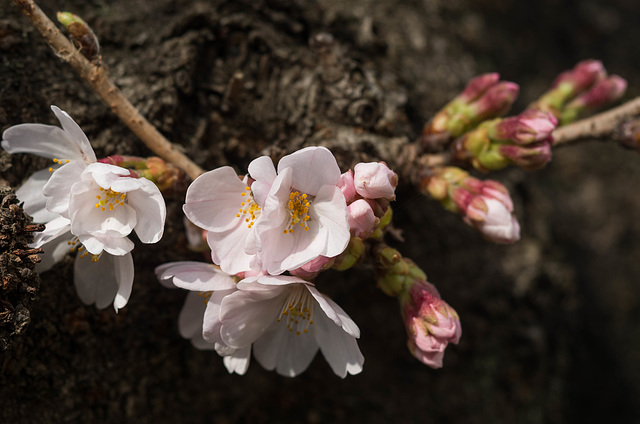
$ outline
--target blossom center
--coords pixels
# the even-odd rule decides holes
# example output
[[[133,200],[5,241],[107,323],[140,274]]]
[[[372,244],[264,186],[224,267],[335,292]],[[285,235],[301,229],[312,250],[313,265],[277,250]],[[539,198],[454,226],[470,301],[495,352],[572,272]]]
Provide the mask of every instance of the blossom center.
[[[290,192],[289,200],[287,205],[290,216],[289,222],[287,226],[283,231],[283,234],[293,233],[293,228],[298,225],[306,231],[310,230],[306,222],[310,219],[308,212],[311,204],[311,200],[307,194],[302,194],[298,191]]]
[[[112,211],[118,206],[123,206],[126,199],[126,193],[122,193],[114,191],[110,189],[105,190],[104,188],[100,187],[100,194],[96,195],[97,202],[94,206],[102,211],[108,210]]]
[[[241,192],[240,194],[243,198],[240,204],[241,207],[236,215],[237,218],[243,216],[245,221],[248,225],[248,228],[252,228],[257,218],[260,214],[261,208],[257,204],[254,199],[250,187],[246,185],[246,191]]]
[[[303,333],[307,334],[309,326],[313,324],[314,300],[310,292],[303,287],[296,287],[291,292],[284,303],[283,308],[277,320],[279,322],[284,321],[289,332],[295,332],[296,335]]]

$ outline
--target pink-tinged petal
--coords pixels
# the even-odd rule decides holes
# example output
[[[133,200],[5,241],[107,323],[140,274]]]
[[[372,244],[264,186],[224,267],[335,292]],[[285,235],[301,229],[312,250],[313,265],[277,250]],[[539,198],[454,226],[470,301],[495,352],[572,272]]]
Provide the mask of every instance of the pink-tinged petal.
[[[248,255],[245,251],[245,244],[248,234],[254,229],[250,229],[245,225],[241,225],[237,227],[223,232],[213,232],[211,231],[207,233],[207,243],[211,249],[212,259],[214,263],[218,264],[225,273],[232,275],[251,270],[251,260],[254,255]]]
[[[249,345],[248,347],[240,349],[236,351],[232,354],[224,357],[223,360],[225,366],[230,374],[235,373],[240,375],[244,375],[248,368],[250,362],[251,348]]]
[[[224,343],[235,348],[240,348],[248,346],[269,329],[275,322],[281,311],[284,301],[282,290],[276,289],[269,291],[237,291],[225,297],[222,302],[220,317],[222,323],[221,334]]]
[[[354,173],[350,170],[341,175],[340,179],[337,185],[342,192],[345,198],[347,205],[354,201],[357,194],[354,182]]]
[[[113,256],[103,255],[98,262],[93,262],[87,257],[77,257],[74,266],[74,282],[78,295],[83,303],[89,305],[95,303],[98,309],[104,309],[112,303],[118,290],[114,264],[112,260]]]
[[[143,185],[137,190],[132,191],[127,194],[127,203],[136,211],[137,219],[137,224],[135,227],[135,231],[139,238],[144,243],[154,243],[160,240],[163,234],[166,215],[166,208],[164,200],[159,190],[155,184],[141,177],[138,181]]]
[[[243,280],[239,283],[239,287],[243,288],[243,289],[247,288],[248,283],[257,281],[259,284],[269,286],[285,286],[293,284],[303,284],[308,285],[308,282],[297,277],[281,275],[263,275],[258,277],[248,278]]]
[[[60,109],[56,106],[52,105],[51,108],[58,119],[64,131],[66,132],[73,143],[80,152],[84,162],[91,163],[96,161],[96,156],[88,139],[85,134],[75,121],[65,112]],[[67,160],[71,158],[63,158]]]
[[[309,334],[303,334],[297,335],[287,329],[283,321],[257,340],[253,346],[254,357],[265,369],[270,370],[275,369],[278,374],[289,377],[293,377],[305,371],[313,359],[318,350],[318,345],[315,339]]]
[[[203,318],[207,305],[202,296],[200,296],[195,292],[190,292],[187,296],[184,304],[179,315],[178,324],[179,331],[181,336],[187,339],[191,339],[198,336],[202,339]]]
[[[258,205],[263,206],[267,196],[276,177],[276,171],[272,161],[268,156],[263,156],[254,160],[250,163],[248,168],[249,174],[254,181],[251,187],[254,197]]]
[[[335,158],[331,152],[324,147],[308,147],[283,157],[278,164],[278,175],[286,168],[292,169],[292,188],[301,192],[312,196],[316,196],[322,186],[327,185],[336,186],[340,179],[341,173]]]
[[[373,163],[358,163],[354,168],[354,181],[356,192],[363,197],[369,199],[374,199],[383,198],[389,200],[395,200],[395,189],[398,183],[398,178],[396,174],[388,168],[384,162],[375,162]]]
[[[324,316],[318,316],[313,325],[314,329],[313,333],[323,355],[336,375],[344,378],[349,374],[354,375],[361,372],[364,361],[364,357],[360,351],[355,338],[334,324],[331,320]]]
[[[118,286],[118,289],[113,304],[116,313],[127,304],[131,293],[134,277],[134,265],[131,253],[128,253],[122,256],[112,256],[113,265],[115,269],[115,275]]]
[[[235,289],[236,285],[231,276],[214,267],[213,265],[201,262],[188,261],[167,263],[159,266],[155,269],[156,275],[162,284],[168,287],[173,286],[197,292],[206,291]]]
[[[295,228],[292,234],[283,234],[279,237],[292,238],[293,242],[288,253],[282,260],[277,260],[270,264],[267,269],[270,274],[276,275],[280,274],[286,270],[293,270],[315,259],[324,253],[330,236],[329,232],[325,229],[320,227],[319,222],[308,221],[307,225],[310,230],[306,231],[301,228]]]
[[[324,256],[331,257],[337,256],[345,250],[350,240],[350,232],[348,222],[348,216],[346,202],[339,188],[332,186],[324,186],[320,190],[309,211],[312,220],[317,221],[321,227],[328,232],[327,244],[325,250],[319,254]]]
[[[246,191],[246,184],[241,181],[232,167],[223,167],[205,173],[196,179],[188,188],[183,209],[189,220],[196,225],[208,231],[224,231],[237,225],[243,219],[235,217],[247,195],[241,196]]]
[[[134,243],[126,237],[93,236],[86,234],[77,236],[80,241],[91,254],[96,255],[100,254],[103,250],[108,253],[115,256],[121,256],[126,254],[132,250],[134,246]]]
[[[85,163],[77,161],[71,162],[54,171],[52,176],[43,187],[43,194],[47,197],[46,206],[49,211],[63,216],[69,218],[70,199],[72,191],[72,186],[80,180],[81,175],[85,168]]]
[[[379,220],[375,216],[374,212],[369,203],[363,199],[358,199],[352,203],[347,207],[348,213],[348,222],[350,229],[356,237],[364,239],[368,237],[374,231]]]
[[[29,245],[35,248],[41,247],[45,244],[51,242],[52,240],[70,232],[70,221],[63,217],[59,217],[45,224],[45,231],[35,233],[34,238],[34,242]],[[72,238],[69,234],[68,239]]]
[[[409,349],[414,356],[419,360],[430,367],[436,369],[442,368],[443,364],[444,351],[433,351],[429,352],[420,350],[410,341],[408,344]]]
[[[221,309],[221,303],[225,297],[236,291],[235,286],[233,289],[212,292],[206,303],[206,308],[203,316],[201,320],[202,326],[201,334],[206,341],[210,343],[214,343],[216,347],[216,351],[220,354],[232,352],[235,349],[228,346],[224,342],[221,335],[221,328],[222,324],[220,319]],[[200,299],[205,303],[203,298]]]
[[[21,187],[16,190],[16,195],[20,201],[24,203],[23,207],[24,211],[32,217],[34,222],[39,223],[45,223],[57,218],[60,214],[51,212],[46,209],[47,198],[43,195],[43,187],[48,181],[52,174],[48,168],[36,172],[28,178],[26,182]]]
[[[307,288],[310,292],[328,319],[329,319],[348,334],[353,337],[358,338],[360,337],[360,331],[358,327],[355,323],[338,304],[336,304],[333,300],[317,291],[316,287],[307,284]]]

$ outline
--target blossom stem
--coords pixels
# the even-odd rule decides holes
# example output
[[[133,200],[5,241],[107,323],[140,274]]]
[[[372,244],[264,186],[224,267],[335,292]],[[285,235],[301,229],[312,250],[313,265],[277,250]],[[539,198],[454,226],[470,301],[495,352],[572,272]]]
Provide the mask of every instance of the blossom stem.
[[[195,179],[205,171],[190,159],[178,151],[175,146],[164,137],[129,101],[111,79],[106,68],[91,62],[81,54],[37,5],[33,0],[13,0],[16,5],[31,21],[34,27],[38,29],[58,57],[71,65],[81,78],[85,80],[111,109],[143,142],[154,153],[184,170],[191,179]]]

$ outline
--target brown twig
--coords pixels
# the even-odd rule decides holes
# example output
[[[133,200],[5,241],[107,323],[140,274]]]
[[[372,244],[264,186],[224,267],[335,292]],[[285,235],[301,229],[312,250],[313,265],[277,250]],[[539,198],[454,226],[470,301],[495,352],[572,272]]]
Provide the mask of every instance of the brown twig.
[[[640,96],[615,108],[599,114],[556,129],[553,133],[554,146],[587,139],[599,139],[611,137],[613,133],[621,127],[625,121],[636,116],[640,115]]]
[[[33,0],[14,0],[15,4],[31,21],[44,37],[56,55],[69,64],[94,90],[120,119],[142,140],[147,147],[157,155],[169,162],[184,170],[190,178],[195,179],[205,171],[186,156],[181,153],[132,105],[110,78],[106,69],[98,64],[94,64],[85,58],[44,13]]]

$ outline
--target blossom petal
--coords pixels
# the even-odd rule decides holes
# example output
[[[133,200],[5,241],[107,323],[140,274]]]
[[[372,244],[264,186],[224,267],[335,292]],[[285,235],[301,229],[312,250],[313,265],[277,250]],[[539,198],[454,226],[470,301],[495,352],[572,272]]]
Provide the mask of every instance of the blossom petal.
[[[291,168],[293,174],[292,183],[292,188],[313,196],[316,196],[323,185],[329,185],[336,186],[341,177],[341,172],[334,156],[327,148],[314,146],[305,148],[284,157],[278,162],[278,174],[287,168]]]
[[[136,190],[128,192],[127,196],[129,205],[135,210],[138,218],[135,231],[139,238],[144,243],[154,243],[160,240],[163,234],[166,215],[166,207],[162,195],[156,185],[150,181],[144,178],[136,180],[142,184],[140,188]]]
[[[55,171],[52,176],[43,187],[42,191],[43,195],[47,197],[46,206],[49,211],[63,216],[69,219],[69,214],[70,196],[72,192],[72,186],[80,180],[81,175],[85,168],[85,164],[79,161],[75,161],[64,165]]]
[[[131,293],[134,277],[134,265],[131,253],[128,253],[122,256],[112,256],[112,260],[114,264],[116,280],[118,285],[118,289],[113,304],[116,313],[127,304]]]
[[[228,345],[235,348],[240,348],[248,346],[269,329],[279,315],[283,306],[282,290],[276,287],[272,290],[266,291],[237,291],[225,297],[222,302],[220,317],[222,323],[221,334],[223,341]]]
[[[129,178],[125,180],[121,177],[127,177],[131,175],[131,172],[127,169],[115,165],[103,163],[93,163],[88,165],[82,175],[82,180],[87,181],[94,182],[104,189],[108,189],[119,180],[121,184],[128,184],[125,191],[136,189],[140,186],[135,178]]]
[[[63,129],[69,136],[69,137],[80,152],[84,162],[89,163],[96,161],[96,156],[88,139],[85,134],[75,121],[65,112],[60,109],[56,106],[52,105],[51,108],[58,119]],[[68,160],[72,158],[64,158]]]
[[[167,263],[159,266],[155,269],[155,273],[162,284],[167,287],[175,286],[181,288],[193,291],[206,291],[235,289],[236,285],[231,276],[217,269],[213,265],[201,262],[189,261]]]
[[[205,173],[197,178],[188,188],[184,208],[184,212],[191,222],[200,227],[209,231],[224,231],[239,224],[240,218],[235,219],[244,197],[240,194],[246,191],[246,184],[241,181],[233,168],[226,166]]]
[[[244,375],[248,368],[250,361],[251,350],[251,346],[250,346],[237,350],[232,354],[224,357],[223,360],[225,366],[230,374],[235,372],[240,375]]]
[[[318,350],[318,345],[316,340],[309,334],[303,334],[297,335],[287,329],[284,323],[280,323],[266,333],[255,342],[253,346],[254,356],[259,363],[267,370],[271,370],[275,369],[278,374],[290,377],[294,377],[306,370],[313,359]]]
[[[58,217],[58,214],[50,212],[46,209],[47,198],[43,195],[43,188],[53,173],[47,168],[36,172],[30,176],[22,186],[16,190],[16,195],[20,201],[24,203],[23,207],[24,211],[32,217],[34,222],[39,223],[46,223]]]
[[[348,213],[345,199],[340,189],[334,186],[323,186],[320,190],[317,197],[313,202],[310,208],[309,214],[312,220],[316,220],[320,224],[321,228],[326,229],[328,235],[326,249],[319,254],[324,256],[331,257],[337,256],[345,250],[350,240],[350,232],[348,222]]]
[[[203,318],[207,305],[202,297],[195,292],[190,292],[187,296],[184,304],[180,312],[178,322],[178,326],[180,334],[183,338],[191,339],[198,336],[202,339]]]
[[[50,269],[66,255],[70,251],[70,247],[68,243],[71,239],[71,234],[67,230],[57,237],[51,240],[42,246],[44,253],[41,258],[42,260],[36,265],[36,271],[40,273],[44,272]]]
[[[252,161],[248,167],[249,175],[256,181],[250,186],[255,199],[258,205],[263,206],[272,184],[276,177],[276,170],[270,157],[266,156],[262,156]]]
[[[233,289],[213,292],[206,303],[206,309],[202,320],[202,327],[201,334],[205,340],[216,345],[216,351],[220,354],[224,352],[232,351],[236,349],[228,347],[221,337],[221,325],[222,325],[220,317],[221,309],[221,304],[224,298],[235,291],[235,286]],[[200,299],[204,302],[204,299]]]
[[[118,284],[116,278],[114,264],[110,255],[103,255],[98,262],[93,262],[87,257],[76,257],[74,268],[74,282],[78,295],[83,303],[89,305],[95,303],[98,309],[104,309],[112,303],[118,291]]]
[[[306,287],[310,292],[328,319],[329,319],[348,334],[353,337],[358,338],[360,337],[360,331],[358,327],[355,323],[338,304],[328,297],[322,294],[311,284],[306,284]]]
[[[349,374],[354,375],[361,372],[364,361],[364,357],[360,351],[355,338],[344,331],[328,318],[320,315],[314,323],[314,333],[323,355],[336,375],[344,378]]]
[[[134,246],[134,243],[126,237],[93,236],[88,234],[82,234],[77,237],[80,241],[91,254],[96,255],[100,254],[103,250],[108,253],[115,256],[121,256],[126,254],[132,250]]]
[[[73,191],[69,205],[70,216],[73,234],[90,234],[98,236],[120,237],[124,237],[131,233],[131,232],[137,224],[137,215],[135,210],[126,203],[121,205],[117,204],[112,209],[106,208],[98,208],[94,207],[96,200],[96,193],[100,192],[96,190],[91,185],[83,183],[78,183],[73,186]]]
[[[249,228],[245,225],[241,225],[223,232],[217,232],[209,231],[207,234],[207,242],[211,250],[212,259],[214,263],[218,264],[225,273],[232,275],[251,270],[251,259],[254,257],[245,252],[245,244],[249,233],[255,230]]]
[[[45,224],[45,231],[35,233],[34,238],[34,242],[29,245],[35,248],[41,247],[45,244],[50,242],[54,239],[57,238],[70,231],[70,221],[63,217],[59,217]],[[71,238],[69,235],[69,239]]]

